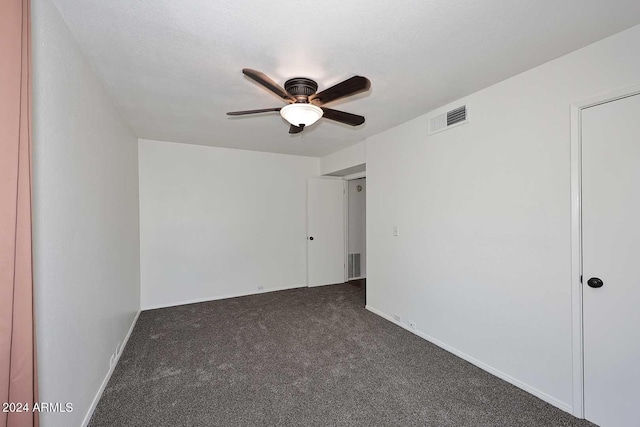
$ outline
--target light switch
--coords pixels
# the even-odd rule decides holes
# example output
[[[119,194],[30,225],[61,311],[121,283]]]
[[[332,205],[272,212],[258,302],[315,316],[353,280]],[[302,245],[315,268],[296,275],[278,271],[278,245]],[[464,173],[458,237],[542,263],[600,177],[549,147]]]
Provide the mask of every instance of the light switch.
[[[397,226],[393,226],[393,236],[399,236],[399,227]]]

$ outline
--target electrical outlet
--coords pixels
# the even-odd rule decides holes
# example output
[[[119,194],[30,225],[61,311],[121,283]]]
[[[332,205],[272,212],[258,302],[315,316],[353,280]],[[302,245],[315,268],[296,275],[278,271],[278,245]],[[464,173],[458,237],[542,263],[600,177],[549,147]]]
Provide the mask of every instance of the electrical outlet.
[[[120,355],[121,349],[122,351],[121,344],[122,343],[118,343],[116,347],[115,355],[117,356]]]
[[[401,317],[399,315],[395,314],[394,313],[393,317],[395,321],[400,322],[401,322]]]
[[[415,322],[411,320],[407,320],[407,325],[412,329],[416,329],[416,324]]]
[[[393,233],[393,236],[399,236],[399,228],[396,224],[395,227],[394,225],[392,229]]]
[[[262,292],[263,290],[264,292],[264,287],[262,286],[258,286],[258,291]]]

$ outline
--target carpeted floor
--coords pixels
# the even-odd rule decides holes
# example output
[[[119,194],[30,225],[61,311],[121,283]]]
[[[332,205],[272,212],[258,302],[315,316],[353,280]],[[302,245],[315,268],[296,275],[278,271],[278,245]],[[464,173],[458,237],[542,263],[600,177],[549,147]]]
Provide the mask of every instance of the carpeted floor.
[[[141,312],[138,322],[90,423],[90,427],[197,426],[588,426],[592,424],[574,417],[499,379],[389,322],[364,310],[364,290],[347,284],[315,288],[305,288]]]

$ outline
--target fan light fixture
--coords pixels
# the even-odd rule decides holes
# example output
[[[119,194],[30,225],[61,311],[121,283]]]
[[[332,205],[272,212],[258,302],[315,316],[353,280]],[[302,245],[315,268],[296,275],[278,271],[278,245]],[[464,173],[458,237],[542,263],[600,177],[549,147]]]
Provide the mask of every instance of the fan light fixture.
[[[317,106],[306,103],[292,103],[281,108],[280,113],[283,118],[288,121],[291,125],[298,126],[304,125],[304,127],[310,126],[320,119],[323,115],[323,110]]]

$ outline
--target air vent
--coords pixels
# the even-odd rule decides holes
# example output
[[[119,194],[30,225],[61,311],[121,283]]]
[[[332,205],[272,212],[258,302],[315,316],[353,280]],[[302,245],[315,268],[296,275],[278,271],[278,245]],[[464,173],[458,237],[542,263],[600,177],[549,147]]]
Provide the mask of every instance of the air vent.
[[[361,253],[353,253],[348,255],[348,275],[349,279],[361,277]]]
[[[458,126],[462,124],[467,123],[468,119],[467,110],[467,106],[464,105],[447,112],[430,118],[429,121],[429,135]]]
[[[457,108],[448,112],[447,113],[447,126],[451,126],[451,125],[462,122],[466,120],[466,106],[462,106],[462,107]]]

